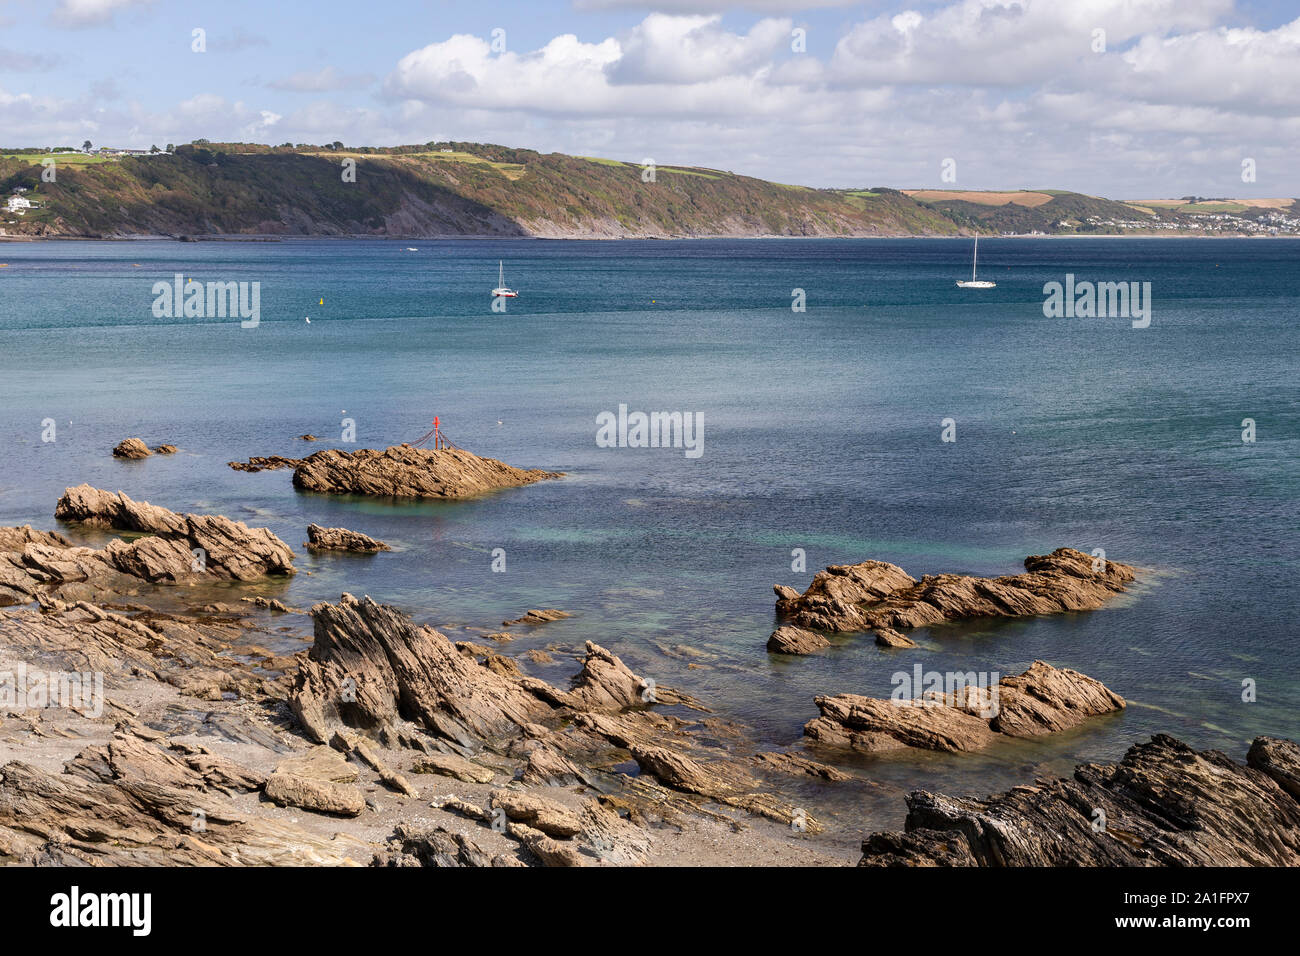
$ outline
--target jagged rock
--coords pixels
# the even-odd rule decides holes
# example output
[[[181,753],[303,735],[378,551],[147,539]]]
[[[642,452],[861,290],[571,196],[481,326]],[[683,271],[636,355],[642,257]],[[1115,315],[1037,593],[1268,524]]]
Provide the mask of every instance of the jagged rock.
[[[371,866],[388,867],[422,866],[431,867],[467,867],[524,866],[517,860],[501,855],[493,856],[483,850],[472,839],[439,827],[421,830],[406,824],[399,824],[385,850],[375,855]]]
[[[240,598],[242,602],[251,604],[256,607],[269,610],[278,613],[307,614],[307,611],[289,606],[278,599],[273,599],[258,595]]]
[[[298,440],[309,441],[317,441],[318,437],[312,434],[309,433],[298,436]]]
[[[149,457],[152,453],[146,444],[140,438],[129,438],[120,442],[112,451],[114,457],[131,460],[137,460]]]
[[[531,609],[518,619],[502,622],[502,627],[508,627],[516,625],[526,625],[533,626],[571,617],[570,613],[555,609]]]
[[[580,783],[589,783],[588,775],[567,757],[548,746],[538,745],[531,750],[520,780],[526,784],[542,784],[556,786],[568,786]]]
[[[177,452],[177,446],[170,444],[162,444],[153,448],[154,453],[162,455],[169,455]]]
[[[234,470],[243,472],[254,473],[266,470],[278,470],[286,468],[296,468],[302,464],[303,459],[297,459],[278,456],[269,456],[265,457],[252,457],[246,462],[230,461],[227,465]]]
[[[1247,756],[1248,765],[1264,773],[1295,799],[1300,800],[1300,746],[1290,740],[1260,736],[1254,740]]]
[[[330,746],[344,753],[354,754],[379,775],[381,781],[391,788],[409,796],[416,796],[418,792],[402,775],[388,766],[368,740],[356,734],[343,730],[335,732],[330,741]]]
[[[799,755],[783,752],[759,753],[754,759],[759,767],[794,776],[804,776],[831,782],[842,782],[852,778],[835,768]]]
[[[481,666],[458,652],[448,638],[431,628],[417,626],[395,609],[346,595],[337,605],[319,604],[313,608],[315,641],[300,669],[290,694],[290,703],[312,739],[326,743],[338,728],[355,728],[374,735],[407,719],[438,737],[464,745],[505,737],[520,726],[545,717],[552,708],[516,682]]]
[[[1059,731],[1075,726],[1088,718],[1125,708],[1125,701],[1094,679],[1070,669],[1058,669],[1038,660],[1023,674],[1003,678],[987,691],[971,682],[948,693],[905,699],[879,699],[850,694],[817,697],[815,701],[822,714],[805,725],[805,734],[821,743],[872,752],[911,748],[956,752],[983,749],[1001,736],[1030,737]]]
[[[386,543],[357,532],[342,528],[325,528],[313,523],[307,527],[308,539],[304,546],[317,550],[337,550],[364,553],[370,553],[392,550]]]
[[[862,866],[1300,866],[1300,803],[1266,772],[1239,764],[1217,751],[1196,751],[1168,735],[1156,735],[1147,743],[1134,745],[1119,763],[1078,765],[1072,779],[1045,780],[981,800],[953,798],[921,791],[910,793],[904,833],[874,833],[863,842]],[[1264,738],[1257,755],[1277,748]]]
[[[889,627],[879,626],[874,629],[874,638],[877,645],[888,647],[903,648],[917,647],[916,642]]]
[[[491,805],[502,809],[509,820],[521,822],[554,838],[569,838],[583,832],[583,825],[578,815],[561,804],[527,792],[500,789],[492,792]]]
[[[771,652],[792,655],[805,655],[830,646],[830,641],[818,633],[801,628],[790,626],[783,626],[774,631],[770,636],[767,643],[767,650]]]
[[[358,816],[365,810],[366,804],[364,796],[356,787],[296,774],[276,771],[268,778],[264,789],[267,798],[281,805],[294,806],[311,811],[342,816]]]
[[[1026,574],[989,578],[951,574],[929,575],[918,582],[895,565],[872,560],[857,565],[831,566],[818,573],[805,593],[791,598],[786,589],[778,591],[777,611],[795,625],[827,631],[854,632],[883,628],[915,628],[963,618],[1001,616],[1012,617],[1095,609],[1124,588],[1136,576],[1133,567],[1103,560],[1099,570],[1093,570],[1096,559],[1075,549],[1061,548],[1045,556],[1031,556],[1025,559]]]
[[[34,529],[29,525],[15,527],[0,527],[0,551],[13,551],[20,552],[24,550],[28,544],[37,544],[55,548],[65,548],[73,546],[70,541],[56,532],[41,531]]]
[[[106,745],[88,747],[67,764],[65,772],[93,782],[113,782],[122,781],[188,790],[213,790],[227,795],[261,789],[265,782],[264,776],[240,767],[202,747],[174,742],[165,748],[131,733],[118,732]]]
[[[488,768],[452,754],[430,754],[418,760],[411,768],[415,774],[437,774],[451,777],[466,783],[490,783],[495,776],[495,772]]]
[[[320,493],[425,498],[457,498],[475,495],[495,489],[529,484],[537,481],[561,477],[560,473],[537,470],[521,470],[494,459],[480,457],[460,449],[429,450],[404,444],[383,450],[363,449],[352,453],[330,449],[314,453],[297,465],[293,478],[294,487]]]
[[[52,847],[61,865],[337,865],[349,863],[348,851],[357,849],[357,841],[318,837],[296,826],[239,812],[224,794],[214,789],[199,789],[206,772],[177,766],[166,753],[155,759],[117,759],[112,765],[102,748],[76,759],[68,773],[54,775],[17,760],[0,767],[0,855],[26,865],[49,861]],[[152,778],[155,767],[165,772]]]
[[[296,572],[292,565],[294,553],[281,539],[265,528],[253,528],[222,516],[178,514],[146,502],[136,502],[122,493],[113,494],[84,484],[66,490],[56,506],[56,519],[151,535],[127,544],[115,541],[103,550],[110,551],[117,545],[139,560],[126,561],[124,571],[149,580],[176,580],[199,572],[237,580],[248,580],[268,574],[290,575]],[[201,558],[192,553],[201,549]],[[114,559],[121,566],[125,561]]]

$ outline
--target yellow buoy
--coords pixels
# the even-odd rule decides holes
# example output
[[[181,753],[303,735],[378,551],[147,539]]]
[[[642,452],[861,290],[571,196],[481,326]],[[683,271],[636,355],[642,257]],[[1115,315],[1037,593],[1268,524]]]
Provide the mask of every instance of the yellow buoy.
[[[319,304],[322,305],[323,305],[323,297],[319,300]]]

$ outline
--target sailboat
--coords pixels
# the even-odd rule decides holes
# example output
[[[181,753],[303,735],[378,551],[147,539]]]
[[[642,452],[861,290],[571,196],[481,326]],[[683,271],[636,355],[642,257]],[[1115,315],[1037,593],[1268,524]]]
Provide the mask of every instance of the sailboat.
[[[976,277],[976,269],[978,253],[978,234],[975,238],[974,254],[972,265],[972,276],[970,280],[957,280],[956,285],[961,288],[987,289],[996,287],[996,283],[988,280],[978,280]]]
[[[497,298],[518,297],[518,292],[512,290],[505,285],[504,280],[503,262],[499,260],[499,277],[498,286],[492,290],[492,296]]]

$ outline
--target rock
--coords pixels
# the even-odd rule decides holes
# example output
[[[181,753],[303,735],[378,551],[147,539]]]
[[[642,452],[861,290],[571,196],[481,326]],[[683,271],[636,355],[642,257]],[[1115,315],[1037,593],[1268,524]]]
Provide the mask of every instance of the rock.
[[[554,658],[548,652],[534,648],[524,652],[523,657],[533,663],[543,665],[554,663]]]
[[[116,564],[122,571],[153,581],[161,579],[176,580],[199,573],[235,580],[248,580],[265,575],[293,575],[294,552],[278,537],[265,528],[252,528],[223,516],[178,514],[146,502],[136,502],[122,493],[113,494],[85,484],[67,489],[55,508],[56,519],[152,536],[129,543],[113,542],[104,551],[118,548]],[[202,551],[201,558],[193,553],[195,549]]]
[[[874,636],[876,644],[881,646],[899,648],[917,647],[916,642],[889,627],[879,626],[874,629]]]
[[[587,653],[581,672],[574,678],[571,693],[573,706],[585,711],[608,711],[643,705],[647,702],[649,683],[631,671],[617,656],[600,646],[589,641],[585,643]],[[666,689],[655,687],[655,697],[661,700]]]
[[[918,582],[895,565],[872,560],[857,565],[831,566],[818,573],[805,593],[792,597],[778,590],[777,611],[796,626],[835,632],[853,632],[884,628],[913,628],[973,617],[1013,617],[1096,609],[1136,577],[1133,567],[1105,560],[1094,570],[1094,557],[1074,549],[1061,548],[1045,556],[1031,556],[1025,559],[1026,574],[991,579],[952,574],[930,575]]]
[[[1040,781],[980,800],[947,797],[922,791],[910,793],[904,833],[872,833],[864,842],[861,866],[1300,866],[1300,804],[1264,771],[1240,765],[1218,751],[1196,751],[1168,735],[1156,735],[1147,743],[1134,745],[1119,763],[1078,765],[1072,778]],[[1276,748],[1265,737],[1257,754]]]
[[[430,628],[417,626],[395,609],[345,595],[338,605],[319,604],[312,608],[316,638],[290,692],[290,704],[312,739],[326,743],[338,728],[356,728],[374,736],[385,732],[398,736],[406,719],[436,736],[465,746],[512,736],[519,726],[543,718],[553,709],[519,683],[481,666],[460,653],[445,636]]]
[[[284,822],[243,814],[224,794],[135,775],[139,761],[118,762],[114,768],[98,756],[75,759],[76,771],[54,775],[17,760],[0,767],[0,855],[21,864],[176,866],[213,865],[337,865],[349,863],[348,852],[357,842],[321,837]],[[177,780],[195,781],[199,777],[182,774]]]
[[[336,550],[363,553],[372,553],[392,550],[386,543],[357,532],[342,528],[325,528],[314,523],[307,526],[308,540],[304,546],[317,550]]]
[[[540,784],[554,786],[567,786],[590,783],[588,775],[574,763],[562,754],[548,746],[540,745],[529,751],[527,763],[520,779],[524,784]]]
[[[152,453],[146,444],[140,438],[128,438],[119,443],[112,451],[114,457],[131,460],[137,460],[149,457]]]
[[[51,532],[36,530],[29,525],[18,527],[0,527],[0,551],[22,552],[28,544],[37,544],[52,548],[67,548],[72,546],[70,541],[56,532]]]
[[[784,600],[788,601],[797,599],[800,593],[792,587],[781,585],[774,585],[773,589],[779,601]]]
[[[835,768],[812,760],[802,756],[783,752],[759,753],[754,759],[759,767],[798,777],[809,777],[830,782],[848,781],[851,777]]]
[[[508,627],[516,625],[528,625],[533,626],[557,620],[571,617],[571,614],[557,609],[531,609],[521,617],[512,621],[502,621],[502,627]]]
[[[500,856],[493,857],[468,837],[449,831],[442,827],[419,829],[407,824],[399,824],[385,850],[375,855],[371,866],[390,867],[425,866],[430,867],[479,867],[523,865],[517,861]]]
[[[300,609],[291,607],[278,599],[270,599],[260,595],[240,598],[242,602],[248,603],[260,608],[270,610],[277,613],[305,614],[309,612]]]
[[[523,791],[500,789],[493,792],[490,805],[501,808],[509,820],[521,822],[554,838],[570,838],[582,832],[583,826],[578,814],[551,800]]]
[[[416,774],[440,774],[468,783],[489,784],[495,776],[494,771],[465,759],[451,754],[429,754],[415,763],[411,769]]]
[[[296,468],[301,465],[303,460],[278,456],[270,456],[266,457],[253,457],[246,462],[230,461],[227,465],[234,470],[245,472],[254,473],[266,470],[278,470],[286,468]]]
[[[316,441],[319,439],[314,435],[309,433],[302,435],[298,436],[298,440],[309,441]]]
[[[830,641],[818,633],[801,628],[790,626],[783,626],[774,631],[770,636],[767,643],[767,650],[771,652],[792,655],[804,655],[830,646]]]
[[[275,768],[275,772],[335,783],[355,783],[358,778],[358,772],[355,766],[350,763],[333,747],[322,744],[316,746],[305,752],[282,760]]]
[[[360,790],[355,787],[290,773],[276,771],[267,779],[265,790],[266,797],[281,805],[298,807],[315,812],[351,817],[360,815],[366,807],[364,796]]]
[[[805,725],[805,735],[822,743],[868,752],[915,748],[948,752],[979,751],[1002,736],[1033,737],[1066,729],[1098,715],[1123,709],[1126,702],[1095,679],[1069,669],[1058,669],[1038,660],[1024,674],[1003,678],[987,691],[973,682],[955,686],[945,694],[911,699],[882,699],[846,694],[815,698],[822,715]]]
[[[174,454],[178,451],[177,446],[170,444],[162,444],[153,448],[154,453],[162,455],[167,455]]]
[[[358,735],[345,731],[337,731],[330,740],[330,747],[342,752],[354,754],[379,775],[381,781],[391,788],[408,796],[415,796],[419,793],[402,775],[387,765],[370,741]]]
[[[433,498],[462,498],[500,488],[513,487],[560,477],[561,473],[517,469],[494,459],[480,457],[460,449],[429,450],[404,444],[381,451],[368,449],[351,452],[324,450],[312,454],[296,467],[292,483],[300,489],[328,494],[355,494],[391,497]]]
[[[1300,801],[1300,746],[1290,740],[1267,737],[1259,737],[1254,740],[1247,756],[1248,765],[1266,774],[1280,787],[1294,798]]]

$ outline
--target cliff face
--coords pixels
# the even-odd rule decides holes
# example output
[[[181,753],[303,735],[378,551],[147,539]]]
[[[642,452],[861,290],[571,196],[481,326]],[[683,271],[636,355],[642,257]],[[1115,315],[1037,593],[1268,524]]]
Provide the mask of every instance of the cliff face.
[[[0,191],[24,185],[43,206],[22,216],[3,216],[7,235],[85,237],[235,235],[435,237],[439,236],[617,238],[643,237],[953,235],[960,230],[951,217],[895,190],[818,190],[778,184],[717,170],[660,166],[647,183],[640,165],[472,144],[419,151],[314,151],[213,144],[164,154],[87,164],[60,163],[55,184],[41,182],[41,153],[0,159]],[[347,182],[345,164],[355,163],[355,180]]]

